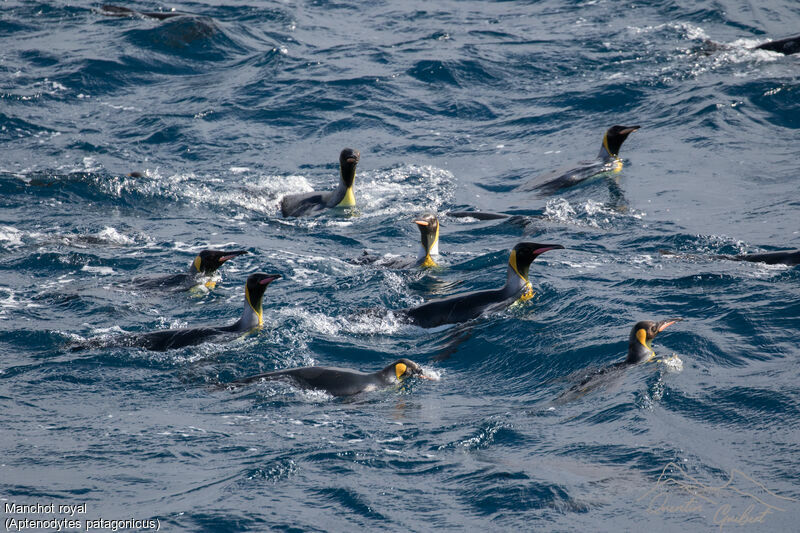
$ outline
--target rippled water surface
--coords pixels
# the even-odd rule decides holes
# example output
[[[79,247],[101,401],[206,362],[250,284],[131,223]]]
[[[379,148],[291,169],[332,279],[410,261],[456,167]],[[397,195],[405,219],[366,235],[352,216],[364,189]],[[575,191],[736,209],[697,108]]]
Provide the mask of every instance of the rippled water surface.
[[[169,19],[102,16],[97,2],[0,1],[0,426],[0,501],[86,505],[85,518],[158,518],[166,531],[540,530],[795,530],[800,514],[799,270],[792,267],[713,260],[707,256],[799,248],[800,58],[751,49],[763,41],[798,34],[800,6],[795,0],[620,3],[607,0],[520,2],[448,1],[124,3],[142,11],[174,10],[190,14]],[[440,296],[501,286],[510,247],[522,240],[563,244],[539,258],[530,269],[536,298],[469,323],[427,331],[363,308],[401,309]],[[265,293],[263,330],[237,340],[162,352],[126,347],[70,351],[75,340],[174,327],[230,323],[240,316],[244,279],[255,270],[283,274]],[[377,370],[399,357],[413,359],[439,378],[342,399],[273,382],[232,389],[219,385],[253,373],[314,364]],[[622,147],[625,168],[547,199],[515,188],[538,175],[595,156],[608,126],[641,124]],[[655,339],[656,354],[680,358],[682,369],[651,363],[631,368],[584,395],[560,402],[560,395],[594,371],[624,358],[632,323],[675,316],[685,319]],[[360,149],[355,211],[284,220],[277,207],[283,194],[333,188],[343,147]],[[203,247],[249,250],[221,268],[222,281],[208,294],[147,293],[130,283],[135,276],[182,272]],[[349,262],[367,250],[382,255],[415,255],[419,235],[412,218],[424,210],[440,213],[442,268],[424,272],[391,270]],[[507,221],[448,217],[448,211],[474,208],[521,215]],[[4,510],[3,520],[46,517]],[[660,255],[667,248],[689,256]]]

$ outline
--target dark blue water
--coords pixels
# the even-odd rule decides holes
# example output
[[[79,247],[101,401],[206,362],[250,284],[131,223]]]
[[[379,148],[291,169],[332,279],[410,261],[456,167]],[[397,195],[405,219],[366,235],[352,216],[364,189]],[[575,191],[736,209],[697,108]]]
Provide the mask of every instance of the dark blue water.
[[[661,248],[692,254],[730,254],[800,247],[797,175],[800,132],[800,58],[750,50],[761,42],[798,33],[800,6],[795,0],[619,3],[608,1],[479,2],[126,2],[143,11],[173,8],[193,15],[166,20],[103,17],[92,2],[7,1],[0,3],[0,428],[0,504],[87,504],[81,519],[158,519],[167,531],[540,530],[795,530],[800,514],[799,270],[789,267],[659,255]],[[354,309],[366,307],[406,308],[435,296],[501,285],[509,249],[522,239],[563,244],[533,264],[534,300],[466,325],[427,331]],[[132,347],[70,352],[74,340],[170,327],[230,323],[239,316],[245,276],[257,270],[284,274],[265,294],[265,328],[242,340],[155,353]],[[216,385],[270,369],[316,364],[375,370],[406,356],[441,378],[342,400],[274,382],[229,391]],[[513,189],[530,178],[597,154],[604,131],[613,124],[641,124],[621,149],[626,168],[612,180],[598,179],[547,200]],[[622,359],[634,321],[684,317],[655,340],[656,354],[680,358],[683,368],[644,364],[572,402],[553,401],[589,372]],[[357,215],[282,220],[277,207],[282,194],[333,188],[339,151],[348,146],[362,152],[356,181]],[[217,290],[200,296],[142,292],[128,283],[135,276],[183,271],[204,246],[251,251],[225,265]],[[392,271],[347,262],[368,249],[380,254],[414,255],[418,236],[412,217],[427,209],[441,213],[443,268],[429,273]],[[451,219],[445,211],[472,207],[527,215],[522,222]],[[3,510],[2,520],[66,516]],[[713,54],[701,53],[705,38],[726,46]]]

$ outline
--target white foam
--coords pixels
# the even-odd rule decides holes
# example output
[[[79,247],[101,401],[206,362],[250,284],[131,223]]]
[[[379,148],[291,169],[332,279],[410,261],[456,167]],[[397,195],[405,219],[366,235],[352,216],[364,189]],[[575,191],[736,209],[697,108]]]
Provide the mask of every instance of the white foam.
[[[0,316],[4,315],[11,309],[15,309],[21,307],[22,303],[15,298],[15,293],[10,289],[4,287],[0,287],[0,292],[6,292],[7,296],[0,298]]]
[[[101,275],[110,275],[114,273],[114,269],[110,267],[100,266],[95,266],[85,265],[80,269],[83,271],[93,273],[97,273]]]
[[[315,390],[297,389],[299,397],[304,400],[310,403],[318,403],[329,402],[335,397],[321,390]]]
[[[665,369],[672,372],[681,372],[683,369],[683,363],[681,359],[677,355],[673,354],[672,356],[664,358],[660,360]]]
[[[559,261],[565,265],[571,268],[580,269],[596,269],[604,264],[600,262],[581,262],[577,263],[564,260]]]
[[[87,172],[95,172],[99,171],[103,168],[95,158],[90,156],[87,156],[82,159],[83,165],[83,170]]]
[[[92,335],[103,336],[107,335],[127,333],[119,325],[115,325],[106,328],[92,327],[90,331]],[[88,326],[88,323],[83,325]]]
[[[706,40],[709,38],[704,29],[699,26],[694,25],[690,23],[680,22],[663,23],[663,24],[640,27],[629,26],[627,30],[635,34],[646,34],[658,32],[666,30],[672,31],[676,31],[683,34],[687,39],[694,40]]]
[[[422,366],[423,375],[433,381],[441,381],[441,376],[442,374],[440,370],[436,370],[432,368],[426,366]]]
[[[0,226],[0,242],[5,242],[11,245],[22,245],[23,232],[11,226]]]
[[[628,217],[637,219],[641,219],[645,216],[644,212],[629,208],[624,213],[593,200],[589,199],[579,204],[573,205],[564,198],[549,199],[545,207],[544,216],[552,220],[597,228],[608,226],[616,220]]]
[[[333,336],[347,333],[361,335],[378,335],[394,333],[410,326],[401,321],[389,309],[382,316],[366,315],[359,315],[332,317],[322,313],[311,312],[299,306],[282,308],[278,313],[296,318],[303,321],[303,329]]]
[[[134,244],[135,240],[118,232],[114,227],[106,226],[104,229],[95,234],[97,238],[109,243],[125,245]]]

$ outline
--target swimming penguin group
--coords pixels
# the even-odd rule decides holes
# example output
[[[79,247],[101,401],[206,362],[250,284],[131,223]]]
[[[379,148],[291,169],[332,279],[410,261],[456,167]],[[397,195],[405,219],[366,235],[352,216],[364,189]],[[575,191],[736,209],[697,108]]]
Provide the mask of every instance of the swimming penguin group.
[[[424,329],[471,321],[487,313],[501,311],[515,303],[531,299],[535,294],[529,277],[531,265],[537,257],[546,252],[564,249],[563,245],[551,243],[519,242],[509,252],[505,283],[497,289],[475,291],[432,300],[411,308],[396,310],[395,314],[407,323]],[[73,349],[119,346],[131,346],[160,351],[197,345],[206,342],[231,340],[258,330],[263,324],[262,301],[267,287],[282,275],[258,272],[248,275],[244,288],[242,316],[232,324],[164,330],[146,333],[120,335],[109,340],[90,340],[72,345]],[[263,381],[286,381],[302,389],[319,390],[334,396],[348,396],[399,384],[410,378],[431,379],[416,362],[402,358],[377,371],[369,373],[349,369],[319,366],[284,369],[241,378],[227,384],[232,388]],[[285,195],[279,203],[283,217],[313,216],[356,206],[355,181],[360,152],[346,147],[339,155],[339,183],[333,191]],[[533,184],[522,188],[538,195],[552,194],[590,178],[619,172],[622,167],[619,152],[622,142],[640,126],[613,126],[605,133],[598,159],[566,172],[560,171],[533,180]],[[177,292],[213,289],[220,278],[217,271],[225,262],[248,253],[246,249],[228,251],[205,249],[197,255],[186,272],[134,280],[138,288]],[[651,344],[656,335],[682,319],[675,318],[658,322],[642,321],[634,325],[629,335],[628,354],[624,360],[599,370],[562,394],[557,401],[571,400],[595,388],[600,381],[618,373],[631,365],[657,360]],[[440,221],[434,213],[424,213],[413,219],[420,232],[419,251],[415,258],[382,258],[367,254],[352,261],[356,264],[371,264],[391,269],[438,268]],[[775,264],[797,264],[800,251],[734,256],[711,256],[715,258]],[[508,215],[467,211],[454,214],[486,219],[500,218]]]
[[[564,249],[562,245],[549,243],[519,242],[509,252],[505,283],[500,288],[470,292],[432,300],[417,306],[396,311],[396,315],[409,324],[424,328],[429,328],[471,321],[486,313],[500,311],[517,302],[531,299],[535,294],[529,277],[532,261],[545,252]],[[124,334],[108,339],[93,339],[72,345],[73,350],[114,346],[131,346],[158,351],[182,348],[211,341],[218,342],[234,339],[258,330],[263,324],[262,300],[269,285],[282,275],[257,272],[248,276],[244,287],[243,310],[240,318],[232,324],[162,330],[153,332]],[[431,379],[418,364],[404,357],[377,371],[369,373],[349,369],[319,366],[284,369],[241,378],[228,384],[234,388],[261,381],[287,381],[300,388],[323,391],[334,396],[348,396],[401,383],[409,378]],[[339,157],[339,182],[334,191],[284,195],[280,203],[283,217],[313,216],[339,208],[356,206],[355,177],[360,155],[356,149],[344,148]],[[249,252],[245,250],[219,250],[205,249],[198,253],[185,273],[155,276],[135,281],[137,288],[176,292],[214,289],[220,278],[217,271],[226,262]],[[433,213],[424,213],[413,219],[420,232],[420,247],[416,258],[399,258],[386,261],[369,255],[353,260],[357,264],[373,264],[392,269],[429,268],[438,266],[440,226],[438,217]],[[639,322],[631,332],[628,359],[612,367],[618,368],[652,359],[654,354],[650,343],[656,334],[679,319],[661,322]],[[585,172],[582,179],[606,172],[617,172],[622,164],[617,165],[619,149],[626,136],[639,128],[616,126],[608,130],[603,140],[603,150],[591,172]],[[557,178],[558,189],[582,180]]]
[[[487,313],[502,311],[516,302],[530,300],[535,294],[529,277],[531,265],[542,253],[564,249],[563,245],[551,243],[519,242],[509,252],[505,281],[499,288],[452,295],[396,311],[396,315],[410,325],[427,328],[472,321]],[[244,285],[242,315],[234,323],[226,325],[170,329],[138,334],[126,334],[100,341],[95,339],[73,345],[73,350],[104,346],[132,346],[159,351],[188,347],[211,341],[226,341],[256,331],[264,324],[262,302],[269,285],[283,276],[256,271],[248,276]],[[369,373],[350,369],[320,366],[283,369],[240,378],[227,385],[233,388],[264,381],[287,381],[300,388],[323,391],[334,396],[349,396],[399,384],[410,378],[431,379],[420,365],[408,359],[401,358],[379,370]],[[591,179],[620,172],[624,166],[619,151],[629,135],[639,130],[640,126],[613,125],[603,135],[599,154],[595,159],[542,175],[516,187],[520,192],[530,192],[539,197],[553,195]],[[331,190],[286,195],[279,201],[282,217],[316,216],[343,208],[353,208],[356,204],[355,183],[356,171],[362,155],[357,149],[345,148],[340,152],[338,184]],[[248,253],[244,250],[223,251],[206,249],[197,254],[187,272],[133,280],[138,288],[174,292],[213,290],[219,280],[218,269],[227,261]],[[626,358],[594,373],[564,393],[561,398],[579,396],[592,389],[599,378],[621,371],[630,366],[657,360],[651,344],[657,335],[682,319],[674,318],[666,320],[637,322],[630,331]],[[369,264],[392,269],[438,268],[440,229],[440,222],[435,213],[422,213],[413,220],[420,232],[419,250],[416,257],[389,259],[366,254],[351,261],[357,265]],[[733,256],[712,256],[712,258],[791,265],[800,263],[800,250]],[[163,20],[185,15],[177,12],[139,12],[123,7],[105,5],[99,10],[102,15],[118,17],[136,16]],[[788,54],[800,53],[800,36],[763,43],[756,48]],[[508,218],[508,214],[477,211],[453,211],[448,213],[452,217],[468,216],[482,220]]]
[[[538,256],[548,251],[564,249],[561,244],[520,242],[509,251],[505,282],[500,288],[470,292],[432,300],[411,308],[397,310],[396,315],[409,324],[424,328],[429,328],[471,321],[487,313],[501,311],[514,303],[531,299],[535,294],[529,276],[531,265]],[[282,275],[257,272],[248,276],[244,288],[242,316],[232,324],[164,330],[138,334],[126,334],[103,340],[90,339],[72,346],[73,350],[114,346],[132,346],[159,351],[188,347],[211,341],[217,342],[231,340],[258,330],[263,324],[262,301],[267,287]],[[234,388],[261,381],[286,381],[302,389],[319,390],[334,396],[348,396],[402,383],[409,378],[431,379],[418,363],[402,358],[377,371],[369,373],[348,369],[320,366],[284,369],[241,378],[228,384]],[[344,148],[339,155],[339,183],[333,191],[286,195],[279,201],[283,217],[315,216],[341,208],[351,208],[356,205],[355,178],[360,155],[356,149]],[[619,152],[622,142],[640,126],[611,126],[603,137],[600,153],[595,161],[584,163],[575,169],[547,174],[521,187],[538,195],[548,195],[591,178],[619,172],[622,167]],[[213,289],[219,280],[218,269],[227,261],[248,253],[246,249],[228,251],[205,249],[198,253],[187,272],[133,280],[138,288],[177,292]],[[632,365],[657,360],[651,344],[657,334],[682,319],[675,318],[658,322],[642,321],[633,326],[629,336],[628,354],[624,360],[599,370],[563,393],[557,401],[564,401],[579,397],[596,387],[598,383]],[[356,264],[371,264],[391,269],[438,268],[440,221],[434,213],[424,213],[413,219],[420,232],[419,252],[415,258],[382,258],[367,254],[352,261]],[[776,264],[798,264],[799,251],[733,256],[711,256],[715,258]],[[481,219],[503,218],[509,215],[469,211],[449,213],[454,216],[471,216]]]

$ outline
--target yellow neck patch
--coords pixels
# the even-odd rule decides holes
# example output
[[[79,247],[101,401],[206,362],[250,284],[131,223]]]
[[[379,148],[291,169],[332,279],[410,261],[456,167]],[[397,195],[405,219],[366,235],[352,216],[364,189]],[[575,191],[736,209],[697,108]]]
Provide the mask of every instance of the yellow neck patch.
[[[431,254],[427,254],[424,261],[422,262],[420,266],[423,267],[435,267],[439,265],[434,261],[430,255]]]
[[[645,329],[639,329],[636,333],[636,337],[639,342],[651,353],[651,359],[655,355],[651,347],[647,343],[647,337]]]
[[[525,284],[525,288],[523,294],[519,298],[520,301],[526,301],[532,298],[536,294],[533,290],[532,286],[528,279],[521,275],[518,270],[516,258],[516,250],[512,250],[509,260],[509,264],[516,274],[523,280]]]
[[[437,224],[436,233],[433,242],[430,247],[430,248],[426,250],[426,256],[424,260],[420,266],[423,267],[434,267],[439,265],[432,259],[430,253],[430,249],[433,249],[436,245],[439,239],[439,227]]]
[[[258,318],[258,325],[260,328],[263,324],[262,314],[261,310],[256,310],[251,301],[249,290],[246,286],[245,288],[245,293],[246,301]]]
[[[194,260],[193,265],[195,269],[199,272],[201,272],[202,261],[200,256],[198,255]]]
[[[207,281],[205,284],[205,286],[209,289],[214,289],[216,285],[216,282],[214,281]]]
[[[354,195],[352,187],[348,187],[344,197],[336,207],[352,207],[356,205],[356,201]]]
[[[616,154],[614,154],[610,151],[608,143],[607,134],[605,134],[603,140],[603,146],[609,155],[614,156],[616,156]]]
[[[509,264],[517,275],[527,284],[529,285],[528,279],[521,274],[518,269],[517,265],[516,254],[516,250],[512,250],[509,260]]]
[[[521,301],[525,301],[529,300],[534,297],[535,293],[530,282],[526,282],[525,292],[520,296],[519,300]]]
[[[395,367],[396,376],[398,380],[404,375],[407,369],[407,365],[403,363],[397,363]]]

